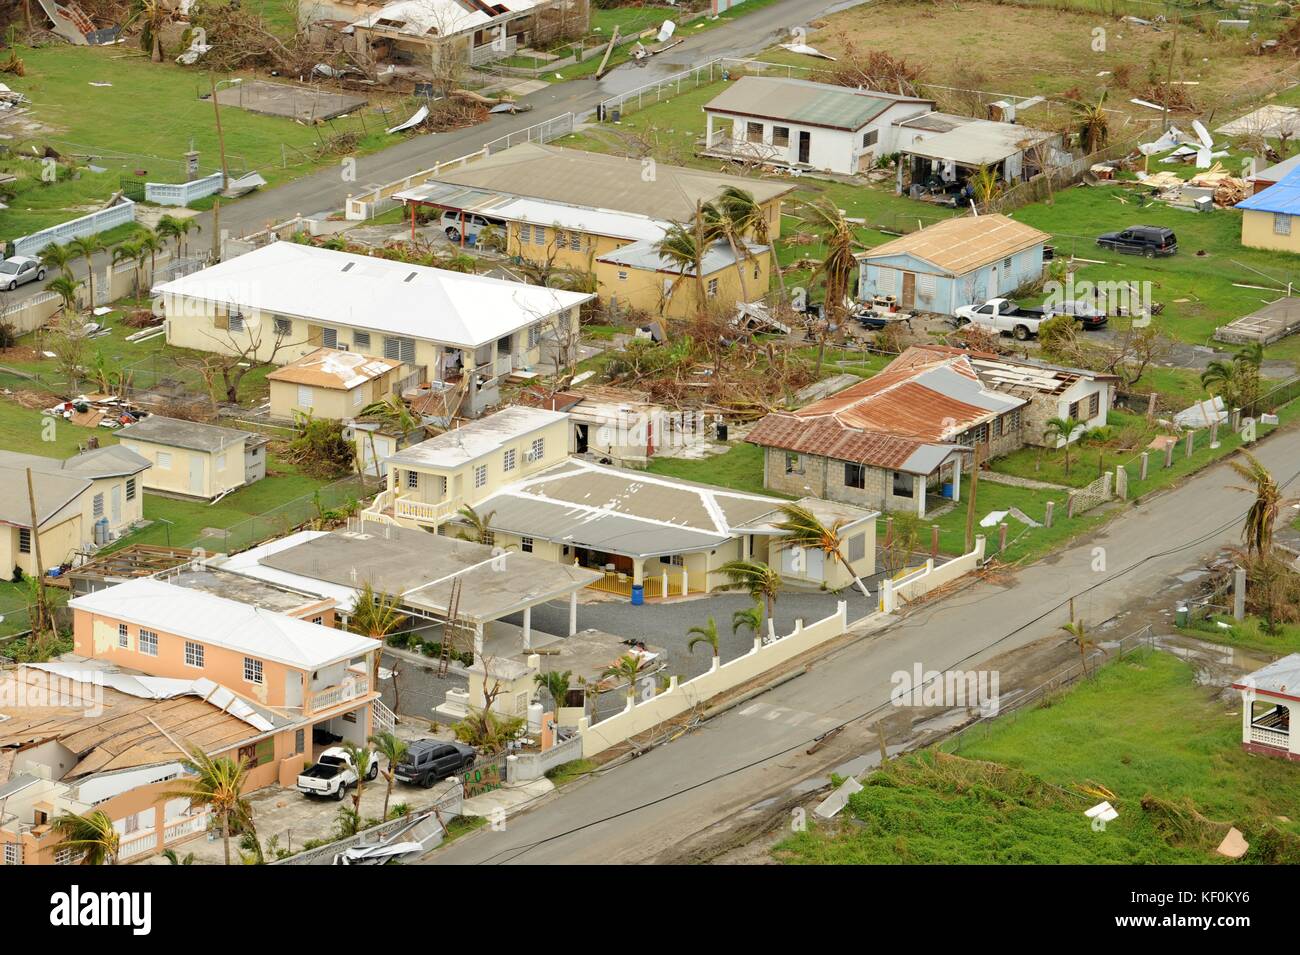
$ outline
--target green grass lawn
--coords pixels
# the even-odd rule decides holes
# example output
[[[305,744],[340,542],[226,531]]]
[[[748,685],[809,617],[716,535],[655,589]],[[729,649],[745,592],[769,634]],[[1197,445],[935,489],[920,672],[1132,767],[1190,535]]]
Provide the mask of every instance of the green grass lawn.
[[[0,233],[13,238],[99,208],[117,189],[122,176],[168,182],[182,181],[184,153],[192,147],[200,152],[200,165],[206,172],[221,168],[212,103],[198,97],[209,90],[208,74],[168,62],[156,64],[130,46],[76,47],[58,44],[35,49],[23,47],[17,51],[26,63],[27,76],[8,78],[11,86],[31,97],[33,118],[50,129],[9,144],[16,152],[49,144],[64,155],[92,162],[108,171],[94,174],[83,167],[78,178],[47,185],[29,177],[22,181],[9,209],[0,213]],[[257,169],[273,186],[339,160],[337,156],[314,158],[319,137],[350,131],[367,131],[353,153],[372,151],[395,141],[383,133],[384,122],[377,115],[364,120],[356,114],[315,128],[289,120],[223,106],[221,116],[229,168],[234,173]],[[90,86],[91,82],[113,84],[108,87]]]
[[[696,482],[723,486],[748,493],[767,494],[778,497],[785,496],[763,489],[763,450],[757,446],[739,440],[727,451],[722,454],[701,459],[689,459],[658,456],[651,459],[648,471],[654,473]]]
[[[993,766],[943,759],[930,750],[892,760],[887,769],[866,779],[863,791],[849,798],[849,809],[858,825],[844,825],[838,834],[816,828],[781,842],[773,855],[788,863],[876,863],[1071,864],[1228,863],[1213,852],[1224,830],[1190,825],[1175,836],[1158,804],[1143,808],[1147,796],[1238,827],[1253,845],[1246,862],[1296,862],[1300,793],[1288,762],[1249,755],[1240,748],[1240,701],[1219,701],[1217,687],[1200,686],[1190,665],[1169,654],[1143,651],[1101,669],[1097,676],[1044,706],[995,720],[988,732],[963,739],[959,754],[964,760],[986,761]],[[1107,797],[1120,817],[1096,832],[1082,811]]]
[[[1230,615],[1217,614],[1193,621],[1187,632],[1201,639],[1247,650],[1260,651],[1281,655],[1300,652],[1300,624],[1279,624],[1277,633],[1268,633],[1261,618],[1249,614],[1243,621],[1235,621]]]

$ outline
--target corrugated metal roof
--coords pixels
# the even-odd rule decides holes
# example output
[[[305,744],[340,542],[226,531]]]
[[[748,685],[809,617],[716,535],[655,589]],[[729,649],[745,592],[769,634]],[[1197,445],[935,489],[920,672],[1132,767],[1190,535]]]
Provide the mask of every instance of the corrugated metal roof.
[[[739,79],[703,107],[707,111],[715,111],[853,131],[861,128],[896,102],[911,102],[924,103],[930,101],[791,78],[747,76]]]
[[[952,128],[918,140],[901,151],[907,154],[928,158],[950,161],[966,166],[979,166],[999,163],[1038,144],[1059,137],[1059,133],[1031,128],[1017,124],[963,117],[951,117]],[[918,128],[927,128],[924,121],[902,120],[897,125]],[[935,126],[944,122],[931,116],[928,121]]]
[[[371,357],[359,352],[343,351],[327,348],[320,348],[266,375],[269,380],[348,390],[355,388],[401,366],[401,362],[397,360]]]
[[[682,274],[678,265],[658,252],[657,242],[644,241],[628,244],[600,257],[598,261],[633,268]],[[706,276],[727,268],[735,268],[736,260],[727,241],[720,241],[710,245],[702,259],[702,267]],[[758,255],[766,252],[768,247],[751,243],[748,246],[751,255]],[[694,277],[695,271],[694,266],[688,266],[684,274]]]
[[[119,437],[173,447],[212,452],[245,442],[249,437],[256,437],[252,433],[224,427],[157,415],[150,415],[119,430]]]
[[[1237,689],[1252,688],[1264,692],[1288,696],[1294,698],[1300,698],[1300,653],[1293,653],[1279,659],[1252,673],[1233,685]]]
[[[1050,238],[1048,234],[1000,214],[977,215],[946,219],[858,254],[857,259],[867,262],[894,255],[907,254],[932,264],[953,276],[960,276],[980,267],[1045,242]]]

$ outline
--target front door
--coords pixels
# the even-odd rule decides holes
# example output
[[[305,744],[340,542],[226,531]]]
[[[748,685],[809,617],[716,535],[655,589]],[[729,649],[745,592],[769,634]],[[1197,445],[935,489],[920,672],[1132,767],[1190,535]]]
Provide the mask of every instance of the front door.
[[[190,454],[189,459],[189,489],[191,494],[198,496],[204,496],[204,458],[198,454]]]
[[[581,454],[586,453],[588,449],[589,437],[589,426],[586,424],[578,424],[575,428],[575,447],[576,453]]]
[[[916,277],[914,273],[904,271],[902,274],[902,292],[900,304],[906,308],[914,307],[915,302],[915,293]]]
[[[807,131],[800,131],[798,145],[798,162],[806,164],[810,162],[810,133]]]

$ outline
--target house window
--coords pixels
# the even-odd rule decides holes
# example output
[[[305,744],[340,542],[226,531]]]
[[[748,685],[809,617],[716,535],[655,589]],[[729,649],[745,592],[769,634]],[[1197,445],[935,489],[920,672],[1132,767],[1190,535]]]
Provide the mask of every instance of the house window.
[[[273,326],[274,334],[278,337],[284,337],[292,334],[292,321],[286,317],[276,316],[273,320]]]
[[[244,320],[242,315],[236,314],[231,314],[228,319],[228,330],[232,333],[242,332],[244,328]]]
[[[170,469],[172,465],[172,457],[170,452],[158,452],[156,464],[160,469]]]
[[[749,143],[763,143],[763,123],[748,122],[746,125],[746,138]]]
[[[534,538],[525,536],[526,537],[521,537],[521,551],[527,553],[532,553],[534,549]]]
[[[676,567],[680,567],[684,566],[684,557],[681,555],[664,555],[659,558],[661,563]]]
[[[569,246],[571,250],[580,251],[582,247],[582,234],[575,231],[569,233]]]
[[[626,281],[628,277],[628,272],[621,270],[618,273],[618,279],[621,281]]]
[[[540,329],[538,325],[533,325],[528,328],[527,346],[530,350],[537,347],[540,340]]]
[[[132,477],[127,479],[126,484],[126,500],[129,501],[134,500],[136,496],[136,479]]]
[[[533,228],[534,245],[542,245],[546,244],[546,230],[540,225]]]
[[[784,147],[789,145],[789,137],[790,131],[788,127],[780,126],[773,126],[773,137],[772,141],[774,146],[779,146]]]
[[[785,458],[785,474],[802,474],[804,471],[804,462],[803,455],[795,453],[786,453]]]
[[[92,502],[92,511],[94,518],[102,517],[104,512],[104,498],[102,493],[94,495]]]
[[[988,424],[982,424],[967,431],[967,443],[980,444],[988,443]]]
[[[337,330],[333,328],[322,328],[322,343],[325,347],[333,349],[337,347]]]
[[[503,471],[511,471],[515,469],[517,456],[516,449],[512,448],[506,450],[503,455]]]
[[[157,657],[158,653],[158,637],[156,633],[145,629],[138,630],[139,652],[145,655]]]
[[[865,534],[858,534],[848,539],[847,557],[850,563],[854,563],[865,558]]]
[[[362,406],[364,402],[364,389],[358,387],[352,391],[352,403],[354,408]]]
[[[202,644],[186,641],[184,648],[184,660],[186,665],[191,667],[202,668],[204,665],[204,648]]]
[[[309,408],[313,407],[314,398],[313,389],[308,386],[299,385],[298,388],[297,402],[300,407]]]
[[[865,469],[862,464],[850,462],[844,463],[844,485],[850,488],[865,489]]]
[[[530,225],[526,223],[521,223],[518,228],[518,239],[521,245],[528,243],[530,234]]]
[[[870,130],[863,133],[862,144],[863,148],[872,146],[876,144],[878,140],[878,130]]]
[[[70,847],[63,847],[56,851],[54,857],[54,864],[59,865],[71,865],[74,861],[74,850]]]
[[[263,664],[261,660],[245,657],[243,661],[244,677],[245,681],[259,685],[263,683]]]
[[[1006,257],[1003,261],[1003,268],[1007,270],[1011,269],[1012,263],[1012,257]]]
[[[544,438],[537,438],[532,441],[531,446],[530,456],[533,461],[540,460],[544,457]]]
[[[32,552],[31,536],[31,530],[28,528],[19,528],[19,552],[29,554]]]
[[[1005,432],[1010,433],[1019,430],[1020,426],[1020,409],[1017,408],[1006,415],[1006,421]]]
[[[301,754],[305,752],[305,729],[298,729],[295,734],[295,748],[294,750],[295,754]]]
[[[708,297],[716,297],[718,293],[718,279],[714,278],[709,280],[707,284],[707,293]]]
[[[1100,395],[1097,391],[1089,395],[1088,413],[1089,419],[1097,417],[1100,409]]]
[[[894,496],[899,497],[912,498],[914,494],[914,488],[912,476],[903,472],[894,471],[892,474],[892,491]]]
[[[133,834],[139,831],[139,815],[133,813],[123,819],[124,834]]]
[[[994,438],[1000,437],[1002,435],[1003,423],[1003,418],[998,416],[992,423],[992,434]]]
[[[23,857],[23,848],[21,843],[10,842],[6,842],[4,846],[4,865],[21,865]]]
[[[119,647],[124,648],[129,648],[129,630],[128,625],[124,623],[120,623],[118,626],[118,635]]]
[[[414,471],[406,471],[406,486],[410,489],[417,489],[419,486],[419,473]]]
[[[318,625],[323,625],[323,616],[316,616],[311,619],[311,623]]]
[[[476,489],[481,488],[487,484],[487,465],[480,465],[474,468],[474,486]]]
[[[1068,410],[1068,416],[1076,420],[1082,420],[1082,401],[1077,401],[1070,404]]]
[[[1273,233],[1279,235],[1291,235],[1291,215],[1284,213],[1273,213]]]
[[[384,340],[384,357],[393,360],[397,360],[407,363],[414,363],[414,340],[407,338],[386,336]]]
[[[368,350],[371,346],[371,338],[370,333],[355,331],[353,334],[353,349],[357,351]]]

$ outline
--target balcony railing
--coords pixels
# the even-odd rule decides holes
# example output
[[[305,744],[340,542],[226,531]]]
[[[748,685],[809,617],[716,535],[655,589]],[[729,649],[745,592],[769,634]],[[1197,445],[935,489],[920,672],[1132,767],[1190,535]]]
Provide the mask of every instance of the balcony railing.
[[[329,709],[349,701],[363,697],[369,693],[369,675],[351,672],[345,682],[308,695],[305,713],[310,714]]]
[[[1250,730],[1250,742],[1289,751],[1289,732],[1252,724]]]
[[[123,836],[120,841],[118,860],[125,861],[154,851],[158,846],[158,836],[156,831],[151,831]]]
[[[408,498],[396,497],[393,502],[393,513],[395,517],[436,525],[452,516],[457,511],[458,501],[450,500],[435,503],[425,502]]]
[[[167,823],[164,828],[164,844],[168,844],[206,830],[208,825],[208,813],[197,813]]]

